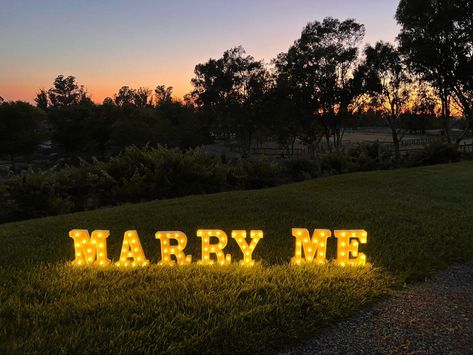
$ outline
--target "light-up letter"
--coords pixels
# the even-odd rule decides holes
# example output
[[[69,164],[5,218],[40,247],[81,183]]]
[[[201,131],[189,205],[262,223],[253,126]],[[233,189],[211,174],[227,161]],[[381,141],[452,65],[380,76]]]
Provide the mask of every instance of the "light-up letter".
[[[75,259],[72,263],[72,265],[77,266],[91,265],[93,264],[103,266],[110,264],[110,259],[107,258],[107,247],[106,240],[109,235],[109,230],[96,230],[92,232],[92,236],[90,236],[88,230],[71,230],[68,235],[74,240],[75,254]]]
[[[335,230],[334,234],[337,239],[337,262],[340,266],[351,265],[364,265],[366,262],[366,255],[358,252],[359,243],[363,244],[367,244],[367,232],[364,230]]]
[[[191,263],[192,257],[193,256],[187,255],[187,257],[183,251],[187,244],[187,236],[183,232],[177,231],[158,231],[155,235],[157,239],[160,239],[161,247],[161,261],[158,263],[161,265],[175,265],[177,260],[177,265],[186,265]],[[177,244],[171,244],[171,240],[177,241]],[[175,256],[176,260],[171,257],[171,254]]]
[[[244,259],[240,261],[240,265],[247,266],[254,266],[254,260],[252,259],[252,255],[255,248],[259,241],[259,240],[263,238],[263,231],[259,230],[250,230],[251,243],[249,245],[246,241],[246,236],[247,234],[245,230],[233,230],[232,233],[232,238],[235,239],[241,250],[244,256]]]
[[[296,264],[300,264],[304,262],[309,263],[313,263],[324,264],[326,261],[326,256],[327,240],[331,235],[331,231],[323,229],[315,229],[311,238],[308,230],[301,228],[292,228],[292,236],[296,237],[295,256],[291,259],[291,263]],[[304,257],[302,256],[302,252],[304,253]]]
[[[229,265],[231,262],[231,254],[224,255],[223,250],[228,243],[228,239],[226,233],[221,230],[197,230],[197,236],[202,238],[202,259],[198,262],[203,265],[210,265],[214,264],[214,260],[211,259],[210,255],[215,253],[217,261],[218,265]],[[211,238],[218,238],[218,243],[211,244]]]
[[[131,267],[140,266],[145,266],[149,265],[149,261],[145,257],[137,232],[134,229],[129,231],[125,232],[121,250],[120,259],[115,265],[118,267],[124,267],[133,266]]]

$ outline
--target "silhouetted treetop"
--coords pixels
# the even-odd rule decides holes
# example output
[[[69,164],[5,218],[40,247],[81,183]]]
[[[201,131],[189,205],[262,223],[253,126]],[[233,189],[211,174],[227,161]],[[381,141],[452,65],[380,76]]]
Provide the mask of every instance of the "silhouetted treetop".
[[[401,31],[398,37],[400,44],[401,51],[405,54],[412,69],[435,87],[444,100],[451,96],[462,109],[465,115],[469,117],[470,127],[473,127],[473,2],[468,0],[401,0],[395,17],[401,26]]]
[[[166,87],[165,85],[159,85],[155,88],[154,93],[155,91],[156,104],[158,105],[161,103],[165,102],[172,101],[173,86]]]
[[[78,85],[74,76],[70,76],[64,77],[63,75],[59,75],[54,82],[54,86],[48,90],[48,95],[50,103],[54,107],[65,107],[81,103],[82,102],[90,101],[90,100],[84,87]],[[41,91],[39,95],[42,95]]]

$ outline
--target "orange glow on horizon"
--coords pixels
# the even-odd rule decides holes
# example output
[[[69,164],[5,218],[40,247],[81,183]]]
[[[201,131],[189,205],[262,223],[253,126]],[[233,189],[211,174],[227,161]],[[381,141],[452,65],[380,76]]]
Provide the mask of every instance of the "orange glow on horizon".
[[[153,92],[157,85],[173,86],[173,96],[175,99],[182,100],[184,96],[192,90],[192,86],[190,82],[193,73],[176,75],[173,84],[169,79],[161,81],[158,79],[154,80],[147,78],[143,81],[136,78],[126,80],[118,78],[114,80],[100,81],[96,78],[89,78],[71,73],[63,72],[64,76],[72,75],[76,77],[76,82],[84,87],[94,103],[101,104],[106,97],[113,97],[122,86],[128,86],[134,89],[141,87],[145,87],[149,89]],[[46,78],[42,78],[37,82],[31,82],[31,78],[9,79],[0,82],[0,96],[7,101],[25,101],[34,104],[34,99],[37,93],[42,89],[47,90],[53,86],[53,81],[60,73]],[[173,76],[169,72],[167,76]]]

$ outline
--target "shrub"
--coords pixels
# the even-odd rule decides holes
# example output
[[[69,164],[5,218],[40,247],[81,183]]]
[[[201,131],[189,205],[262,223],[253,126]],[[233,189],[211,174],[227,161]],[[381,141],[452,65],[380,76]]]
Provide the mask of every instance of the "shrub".
[[[209,154],[200,148],[183,151],[161,147],[153,148],[146,146],[142,148],[130,147],[106,161],[93,160],[89,162],[81,160],[79,166],[56,166],[43,172],[35,172],[29,169],[20,176],[0,182],[0,222],[19,220],[85,210],[127,202],[138,202],[196,194],[212,193],[232,189],[255,189],[274,186],[286,182],[303,180],[323,175],[331,175],[349,172],[391,168],[397,166],[394,160],[393,153],[378,143],[354,145],[345,151],[335,152],[322,156],[320,162],[303,158],[294,158],[280,161],[280,164],[264,159],[240,159],[227,161]],[[450,162],[460,160],[455,146],[436,143],[424,148],[422,152],[406,159],[402,164],[409,166]]]
[[[274,186],[281,182],[281,178],[279,172],[279,168],[277,164],[266,159],[241,159],[229,163],[229,170],[227,178],[228,186],[232,188],[255,189]]]
[[[411,156],[411,164],[415,166],[420,165],[424,165],[439,164],[460,161],[460,154],[457,149],[456,145],[438,142],[424,146],[422,151],[416,153]]]
[[[323,156],[321,160],[321,169],[324,175],[331,175],[345,173],[349,171],[349,160],[347,159],[347,155],[342,152],[332,152]]]
[[[350,171],[368,171],[378,169],[387,169],[395,166],[395,159],[392,151],[378,142],[372,143],[361,143],[350,147],[347,151],[348,158],[351,162],[350,167]]]
[[[301,181],[312,178],[317,177],[320,173],[320,168],[318,164],[313,160],[305,158],[290,158],[282,161],[281,168],[281,172],[283,176],[289,181]]]
[[[178,150],[168,149],[162,147],[154,148],[146,147],[142,149],[131,147],[112,159],[106,166],[108,173],[116,183],[113,189],[113,197],[118,201],[137,201],[188,195],[195,194],[216,192],[224,190],[226,181],[226,169],[218,158],[209,155],[199,148],[182,152]]]
[[[16,220],[53,215],[70,212],[74,210],[74,205],[69,197],[62,197],[57,194],[55,190],[55,177],[50,170],[43,173],[36,173],[31,170],[27,170],[22,176],[16,179],[7,181],[4,186],[5,206],[7,213],[7,220]]]

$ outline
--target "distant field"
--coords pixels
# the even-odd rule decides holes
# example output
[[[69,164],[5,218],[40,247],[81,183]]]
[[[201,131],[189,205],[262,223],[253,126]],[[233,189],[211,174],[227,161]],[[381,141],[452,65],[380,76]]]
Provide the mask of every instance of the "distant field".
[[[473,258],[473,232],[470,224],[473,219],[473,162],[408,169],[342,175],[262,190],[233,192],[166,200],[0,225],[0,353],[140,353],[144,352],[181,353],[271,352],[303,339],[325,326],[388,294],[408,281],[417,280],[452,263]],[[229,233],[233,229],[262,229],[265,233],[253,256],[263,263],[249,270],[234,266],[226,268],[207,268],[194,265],[184,268],[163,268],[155,265],[160,254],[159,243],[153,236],[156,230],[182,230],[188,235],[189,245],[185,250],[198,260],[200,239],[194,235],[197,228],[219,228]],[[369,233],[367,245],[362,247],[370,264],[363,268],[341,268],[331,265],[323,267],[292,267],[287,265],[295,246],[290,227],[341,229],[366,229]],[[74,270],[67,264],[75,254],[68,231],[73,228],[110,229],[109,256],[117,260],[124,230],[137,229],[147,257],[154,263],[149,269],[123,272],[112,270]],[[237,261],[241,252],[232,240],[227,248]],[[328,258],[333,258],[335,247],[333,239],[329,246]]]

